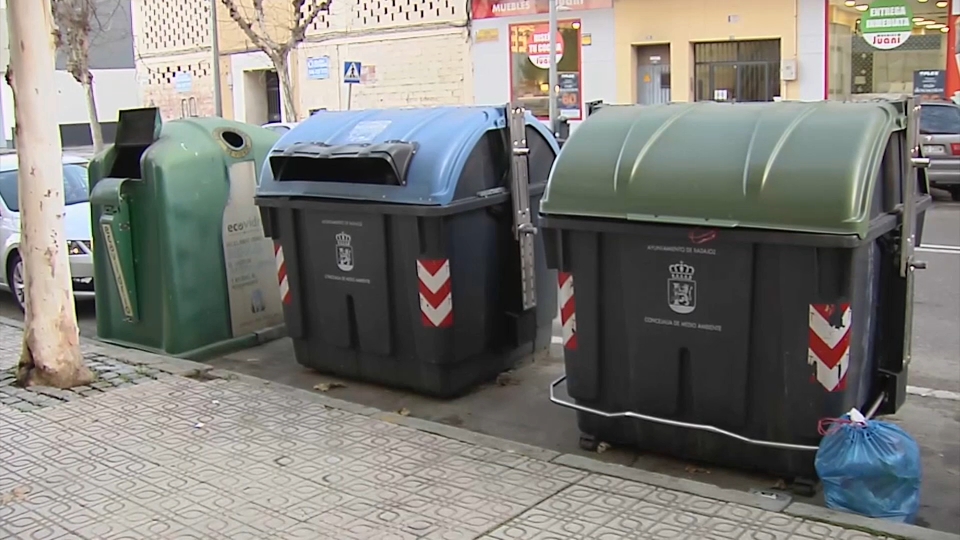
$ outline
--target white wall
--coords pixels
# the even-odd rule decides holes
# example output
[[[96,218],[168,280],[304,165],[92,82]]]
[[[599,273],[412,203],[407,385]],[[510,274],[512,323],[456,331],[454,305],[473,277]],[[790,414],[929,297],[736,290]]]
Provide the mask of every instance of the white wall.
[[[797,73],[799,85],[799,100],[821,100],[825,98],[825,28],[826,6],[824,0],[797,0]]]
[[[99,121],[104,122],[117,122],[119,110],[140,107],[139,87],[135,69],[109,69],[107,70],[92,70],[94,85],[94,94],[97,105]],[[56,71],[55,78],[58,97],[56,105],[58,123],[63,124],[80,124],[89,122],[85,93],[82,87],[71,75],[64,71]]]
[[[93,69],[94,93],[98,109],[98,115],[101,122],[117,122],[119,109],[140,107],[140,92],[135,69]],[[85,94],[82,87],[66,71],[57,71],[55,77],[58,97],[56,105],[57,120],[59,124],[89,123]],[[0,77],[0,148],[5,140],[12,140],[15,120],[14,105],[12,90]],[[9,63],[9,36],[5,8],[5,0],[0,0],[0,74],[4,73]]]
[[[97,112],[101,122],[117,122],[118,111],[140,106],[140,86],[137,82],[137,73],[135,69],[93,69],[93,90],[97,103]],[[54,80],[57,87],[57,99],[56,108],[57,122],[61,124],[84,124],[90,121],[87,115],[87,99],[81,86],[65,71],[57,71]],[[7,84],[0,79],[0,139],[12,140],[14,120],[13,101],[13,92]],[[0,73],[4,73],[10,61],[6,14],[2,8],[2,0],[0,0],[0,68]]]
[[[12,94],[8,85],[0,78],[0,148],[6,147],[6,142],[12,138],[13,110]],[[0,35],[0,73],[5,73],[9,60],[9,42],[7,25],[6,4],[6,0],[0,0]]]
[[[12,91],[7,84],[0,79],[0,148],[6,147],[5,142],[12,140],[14,119],[14,105]],[[6,68],[6,62],[0,61],[0,72],[4,72]]]
[[[140,107],[139,87],[135,69],[118,69],[114,70],[92,70],[94,78],[94,93],[97,104],[99,121],[104,122],[117,122],[119,110]],[[85,94],[82,87],[66,71],[56,71],[55,78],[58,98],[55,105],[58,124],[84,124],[89,122]],[[11,89],[4,82],[0,82],[0,93],[2,100],[1,136],[12,141],[14,120],[14,103]],[[0,58],[0,72],[5,71],[7,62],[5,58]]]
[[[614,20],[613,9],[560,12],[559,20],[581,20],[581,34],[591,34],[592,44],[582,47],[581,69],[582,103],[601,99],[608,103],[616,103],[616,76],[614,49]],[[509,25],[533,22],[547,22],[547,15],[533,16],[511,17],[477,20],[472,23],[474,36],[479,30],[494,28],[498,30],[499,36],[496,42],[474,43],[472,47],[474,91],[475,104],[502,105],[510,100],[510,44]],[[630,77],[630,72],[619,76]]]

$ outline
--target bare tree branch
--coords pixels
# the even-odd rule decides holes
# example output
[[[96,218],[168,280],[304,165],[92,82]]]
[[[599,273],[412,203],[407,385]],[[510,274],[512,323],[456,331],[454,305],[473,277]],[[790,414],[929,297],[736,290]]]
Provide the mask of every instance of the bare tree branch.
[[[240,11],[234,0],[220,0],[227,10],[230,17],[238,26],[248,39],[258,48],[270,56],[275,53],[276,49],[275,44],[265,34],[262,36],[254,30],[252,22],[245,17]],[[212,24],[216,24],[215,17],[212,17]],[[260,2],[260,11],[262,14],[262,2]]]
[[[311,5],[308,12],[304,13],[303,7],[306,0],[292,0],[293,7],[295,15],[294,25],[291,31],[290,39],[287,44],[288,49],[291,50],[304,40],[307,28],[313,23],[322,11],[328,11],[330,7],[331,1],[322,2],[317,0]]]
[[[267,55],[273,64],[281,84],[285,111],[288,117],[295,120],[298,116],[293,96],[293,86],[289,69],[288,56],[291,51],[304,41],[307,29],[314,22],[321,12],[329,10],[333,0],[313,0],[309,8],[305,11],[306,0],[290,0],[291,12],[285,16],[278,14],[283,21],[268,21],[268,15],[264,5],[264,0],[252,0],[253,16],[244,16],[238,6],[237,0],[221,0],[229,15],[251,43]],[[271,22],[275,24],[281,22],[288,34],[282,41],[277,42],[268,30],[268,26]],[[216,24],[217,20],[213,18],[211,23]],[[292,26],[286,25],[292,22]]]
[[[51,7],[54,23],[54,38],[56,47],[66,55],[66,69],[85,90],[92,138],[97,152],[103,148],[102,131],[97,114],[93,85],[93,76],[89,66],[89,57],[93,22],[96,18],[96,0],[52,0]]]
[[[261,37],[272,44],[277,47],[279,46],[271,37],[266,25],[266,14],[264,10],[263,0],[253,0],[253,7],[255,20],[260,31]]]

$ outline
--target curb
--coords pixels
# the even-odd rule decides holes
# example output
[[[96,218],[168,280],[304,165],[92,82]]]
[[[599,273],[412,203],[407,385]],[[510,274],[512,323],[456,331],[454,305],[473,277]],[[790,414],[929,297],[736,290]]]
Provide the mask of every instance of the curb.
[[[289,393],[305,397],[328,407],[411,428],[463,442],[594,473],[607,475],[729,503],[738,504],[809,520],[898,539],[921,540],[960,540],[960,535],[895,522],[836,511],[806,503],[772,499],[750,493],[727,489],[701,482],[604,462],[576,454],[567,454],[417,418],[397,414],[226,370],[216,369],[202,363],[159,355],[134,349],[126,349],[81,336],[80,343],[93,352],[133,365],[144,365],[175,376],[193,376],[202,373],[221,378],[277,388]],[[23,323],[0,315],[0,324],[23,329]]]
[[[960,535],[906,524],[893,522],[876,518],[871,518],[837,511],[801,502],[793,502],[782,513],[794,517],[831,524],[846,528],[881,534],[889,537],[916,540],[957,540]]]

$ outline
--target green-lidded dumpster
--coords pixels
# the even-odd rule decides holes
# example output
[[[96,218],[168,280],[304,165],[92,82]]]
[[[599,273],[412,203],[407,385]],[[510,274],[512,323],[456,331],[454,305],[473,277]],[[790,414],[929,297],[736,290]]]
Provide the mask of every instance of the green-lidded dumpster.
[[[862,102],[801,102],[746,104],[703,103],[602,107],[584,121],[565,144],[552,171],[540,210],[549,266],[557,270],[566,373],[550,388],[552,401],[577,410],[582,446],[589,448],[601,441],[632,446],[691,460],[762,471],[808,482],[815,478],[814,461],[820,419],[839,417],[854,407],[873,414],[893,413],[903,403],[909,362],[913,271],[923,265],[913,259],[914,231],[931,199],[915,170],[925,165],[916,153],[917,127],[912,100]]]
[[[259,213],[253,201],[259,171],[278,135],[267,129],[218,118],[188,118],[161,124],[157,108],[121,110],[115,144],[92,161],[89,168],[93,228],[98,337],[106,342],[187,358],[203,358],[232,349],[246,347],[282,333],[282,309],[272,241],[264,236]]]
[[[283,258],[283,304],[288,335],[293,339],[297,362],[319,371],[443,397],[455,396],[513,366],[521,357],[549,347],[556,308],[555,276],[546,268],[545,253],[536,227],[539,200],[559,147],[542,124],[520,107],[441,107],[316,113],[283,136],[271,152],[257,196],[267,234],[276,241]]]

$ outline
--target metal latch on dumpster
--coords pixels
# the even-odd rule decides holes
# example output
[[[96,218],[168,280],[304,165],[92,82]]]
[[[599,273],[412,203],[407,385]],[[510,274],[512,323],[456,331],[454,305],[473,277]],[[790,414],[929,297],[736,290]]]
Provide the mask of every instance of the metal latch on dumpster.
[[[927,268],[925,262],[916,260],[915,254],[917,221],[917,186],[918,170],[928,167],[930,159],[922,157],[919,151],[919,127],[920,105],[908,98],[905,105],[907,109],[907,145],[910,159],[903,194],[902,220],[900,242],[900,274],[906,281],[906,295],[904,323],[905,327],[904,336],[903,359],[904,367],[909,366],[912,358],[913,307],[915,270]]]
[[[536,297],[534,235],[538,232],[532,221],[530,206],[528,156],[530,151],[527,145],[525,107],[510,103],[507,107],[507,119],[512,152],[510,189],[513,211],[514,236],[519,245],[522,292],[522,306],[525,311],[538,305]]]

